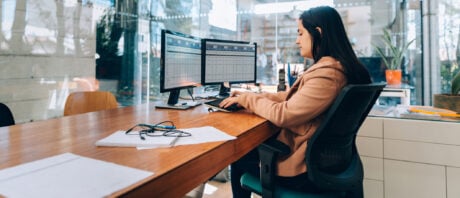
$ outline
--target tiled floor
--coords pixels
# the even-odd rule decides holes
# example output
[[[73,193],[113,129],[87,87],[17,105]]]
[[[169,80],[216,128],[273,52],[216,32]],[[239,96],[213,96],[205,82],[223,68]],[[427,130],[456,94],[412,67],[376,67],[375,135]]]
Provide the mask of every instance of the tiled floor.
[[[231,183],[229,182],[210,181],[206,184],[203,196],[203,198],[232,198],[231,185]]]

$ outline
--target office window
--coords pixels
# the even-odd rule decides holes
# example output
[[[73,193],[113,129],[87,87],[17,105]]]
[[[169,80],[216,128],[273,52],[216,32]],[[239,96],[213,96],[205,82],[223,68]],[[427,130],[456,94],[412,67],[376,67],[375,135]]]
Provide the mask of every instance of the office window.
[[[226,29],[232,31],[236,31],[237,14],[236,5],[236,0],[212,0],[212,9],[210,10],[208,20],[209,20],[209,24],[217,27]]]
[[[460,65],[460,38],[459,40],[460,32],[460,2],[451,0],[440,0],[439,3],[438,12],[445,14],[439,15],[438,22],[438,26],[439,32],[438,36],[439,42],[439,51],[440,73],[441,80],[439,84],[440,90],[435,92],[444,93],[449,93],[450,91],[452,78],[456,73],[460,72],[459,63]]]
[[[454,0],[406,1],[336,0],[325,1],[307,0],[278,0],[218,0],[147,0],[129,1],[107,0],[60,1],[38,0],[31,1],[3,0],[0,4],[0,58],[2,62],[0,69],[0,100],[11,106],[18,123],[52,118],[61,116],[65,99],[70,92],[82,90],[108,90],[115,94],[122,105],[127,106],[151,101],[164,100],[167,96],[159,92],[160,29],[167,29],[204,38],[208,38],[257,42],[258,50],[257,70],[259,83],[275,85],[277,81],[277,71],[288,63],[301,69],[312,63],[300,57],[295,41],[297,29],[296,19],[302,11],[312,6],[327,5],[335,7],[341,15],[352,43],[359,57],[363,58],[376,57],[374,45],[380,45],[379,41],[384,27],[391,28],[393,36],[401,38],[401,43],[416,39],[407,52],[404,67],[403,82],[411,87],[411,104],[430,105],[432,94],[444,92],[450,88],[449,79],[458,69],[459,51],[459,2]],[[228,7],[224,15],[218,9],[223,7]],[[222,14],[219,18],[213,17],[214,13]]]

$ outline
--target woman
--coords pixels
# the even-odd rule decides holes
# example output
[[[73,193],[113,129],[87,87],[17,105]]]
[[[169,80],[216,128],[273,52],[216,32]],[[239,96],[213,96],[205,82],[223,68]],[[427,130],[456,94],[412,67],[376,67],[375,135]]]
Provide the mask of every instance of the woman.
[[[266,119],[282,129],[276,138],[290,147],[291,152],[288,156],[284,156],[277,160],[279,185],[284,185],[290,188],[314,191],[316,190],[313,185],[309,183],[306,176],[307,168],[304,161],[307,142],[321,122],[324,113],[332,103],[343,87],[347,84],[364,84],[371,83],[371,79],[367,70],[358,60],[349,41],[343,24],[339,14],[334,8],[323,6],[310,9],[302,13],[298,20],[298,34],[296,42],[300,50],[300,55],[314,60],[314,64],[307,69],[294,83],[290,90],[285,92],[257,94],[245,92],[233,92],[232,96],[221,102],[220,107],[227,107],[235,103]],[[255,175],[259,175],[259,161],[256,149],[231,165],[232,195],[239,198],[250,197],[250,192],[240,187],[239,179],[244,172],[251,172]]]

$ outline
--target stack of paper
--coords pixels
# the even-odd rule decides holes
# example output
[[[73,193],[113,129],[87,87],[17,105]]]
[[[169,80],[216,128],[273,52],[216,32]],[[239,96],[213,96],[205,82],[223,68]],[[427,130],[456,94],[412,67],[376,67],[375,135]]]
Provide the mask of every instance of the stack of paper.
[[[145,140],[140,139],[140,135],[134,135],[138,133],[139,132],[134,131],[130,134],[126,134],[125,131],[116,131],[116,132],[107,137],[96,142],[97,147],[98,146],[102,146],[123,147],[168,147],[175,138],[176,137],[158,136],[153,137],[145,136]]]
[[[152,137],[148,136],[144,136],[146,140],[142,140],[138,135],[128,135],[123,131],[118,131],[105,138],[102,139],[96,142],[96,146],[106,146],[129,147],[147,148],[168,147],[180,145],[195,144],[210,142],[223,141],[235,139],[236,137],[227,134],[213,127],[206,126],[204,127],[181,129],[176,129],[178,130],[190,133],[191,136],[182,137],[176,138],[177,137],[158,136]]]
[[[59,155],[5,169],[0,170],[0,196],[11,197],[45,197],[49,198],[56,197],[104,197],[124,188],[152,175],[153,173],[98,160],[79,156],[69,153]]]

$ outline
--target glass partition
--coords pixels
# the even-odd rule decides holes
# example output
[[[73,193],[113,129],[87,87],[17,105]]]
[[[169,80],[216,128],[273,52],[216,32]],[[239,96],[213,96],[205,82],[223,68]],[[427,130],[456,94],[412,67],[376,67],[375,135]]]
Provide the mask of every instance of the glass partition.
[[[405,53],[403,65],[403,81],[410,94],[410,104],[431,105],[431,93],[446,92],[450,87],[450,77],[458,71],[459,49],[459,4],[456,0],[406,1],[337,0],[320,1],[312,0],[297,1],[281,0],[148,0],[128,1],[106,0],[59,1],[39,0],[0,0],[0,74],[0,101],[10,106],[18,123],[52,118],[61,116],[66,97],[70,92],[88,90],[107,90],[113,92],[121,106],[126,106],[166,99],[167,95],[160,93],[160,34],[162,28],[204,38],[257,42],[258,47],[257,68],[257,83],[275,86],[278,82],[278,70],[290,64],[298,70],[302,70],[310,65],[311,61],[301,58],[295,42],[297,31],[296,19],[302,11],[314,6],[327,5],[335,7],[341,15],[356,53],[363,59],[380,58],[375,49],[383,46],[381,39],[384,28],[389,29],[396,43],[407,43],[414,40]],[[402,99],[381,100],[389,104],[400,103]],[[382,78],[382,68],[373,71]],[[427,22],[428,17],[436,17]],[[376,67],[373,62],[369,67]]]

